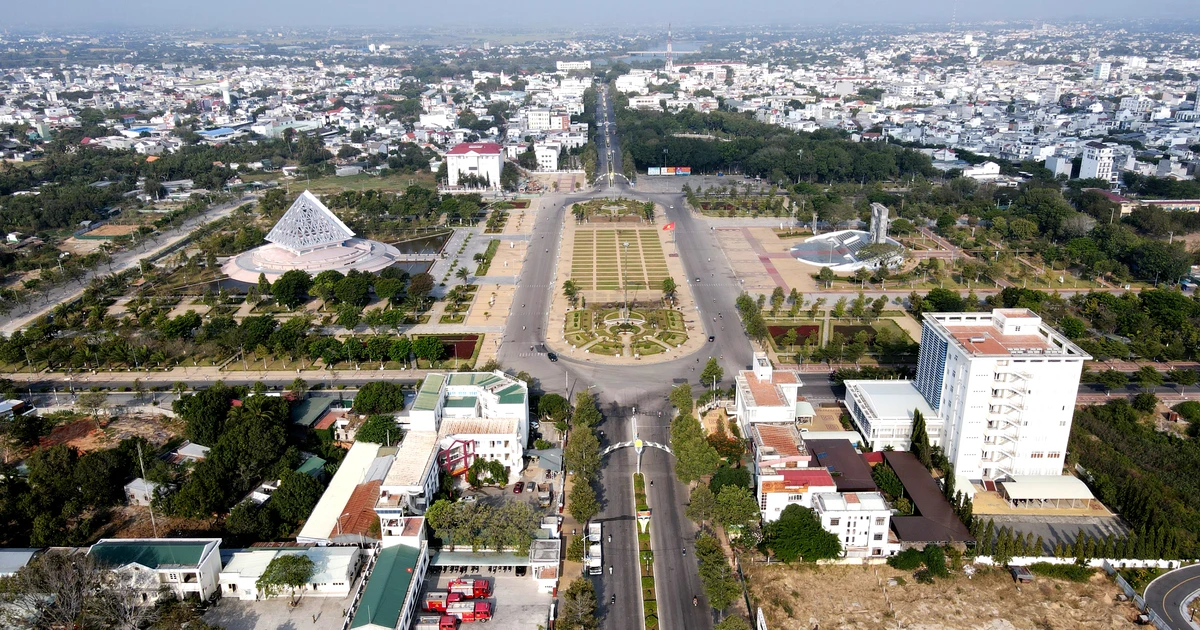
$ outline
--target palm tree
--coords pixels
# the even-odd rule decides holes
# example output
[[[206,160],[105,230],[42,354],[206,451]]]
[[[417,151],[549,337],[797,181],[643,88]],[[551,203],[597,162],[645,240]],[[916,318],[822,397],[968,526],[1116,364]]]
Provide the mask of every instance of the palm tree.
[[[457,277],[465,282],[469,275],[469,270],[465,267],[460,267],[456,273],[456,277]]]

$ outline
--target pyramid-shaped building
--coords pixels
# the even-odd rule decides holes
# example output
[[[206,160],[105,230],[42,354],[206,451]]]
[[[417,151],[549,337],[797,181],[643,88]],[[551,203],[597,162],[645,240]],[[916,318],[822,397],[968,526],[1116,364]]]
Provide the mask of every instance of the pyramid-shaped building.
[[[345,273],[353,269],[366,272],[378,272],[394,264],[400,255],[399,250],[387,244],[360,238],[313,194],[306,190],[295,201],[266,237],[267,244],[245,252],[227,261],[222,270],[232,279],[249,283],[256,283],[261,273],[271,282],[288,271],[296,269],[305,271],[314,276],[324,270],[335,270]]]

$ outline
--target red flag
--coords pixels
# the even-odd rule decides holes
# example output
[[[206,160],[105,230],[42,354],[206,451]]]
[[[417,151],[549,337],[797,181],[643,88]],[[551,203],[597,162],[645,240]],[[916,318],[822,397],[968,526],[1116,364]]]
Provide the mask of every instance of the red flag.
[[[662,230],[667,231],[674,230],[675,228],[675,224],[676,223],[672,222],[667,224],[662,228]]]

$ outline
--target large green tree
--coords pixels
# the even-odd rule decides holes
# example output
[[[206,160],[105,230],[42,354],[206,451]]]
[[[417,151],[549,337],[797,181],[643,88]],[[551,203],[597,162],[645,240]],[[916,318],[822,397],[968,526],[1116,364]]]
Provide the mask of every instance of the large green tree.
[[[261,575],[256,581],[255,586],[264,597],[270,598],[282,593],[286,589],[292,595],[292,605],[295,606],[299,601],[305,586],[313,576],[315,572],[315,564],[309,557],[301,552],[293,553],[283,552],[273,558]]]
[[[572,581],[564,593],[562,611],[557,625],[565,630],[598,630],[600,626],[596,615],[597,607],[597,599],[594,587],[591,581],[585,577],[579,577]]]
[[[355,442],[366,442],[391,446],[401,442],[402,432],[393,415],[377,414],[368,417],[359,428],[355,435]]]
[[[301,270],[289,270],[274,282],[271,288],[272,294],[276,301],[288,308],[293,309],[309,299],[309,290],[312,285],[312,279],[308,273]]]

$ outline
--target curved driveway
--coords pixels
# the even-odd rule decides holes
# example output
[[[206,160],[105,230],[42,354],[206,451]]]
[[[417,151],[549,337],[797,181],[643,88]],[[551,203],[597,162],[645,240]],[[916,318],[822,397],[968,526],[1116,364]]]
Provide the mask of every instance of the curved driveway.
[[[1146,589],[1145,600],[1148,609],[1152,610],[1174,630],[1195,630],[1200,628],[1189,620],[1182,606],[1191,599],[1193,594],[1200,590],[1200,565],[1191,565],[1167,573],[1155,579]]]

